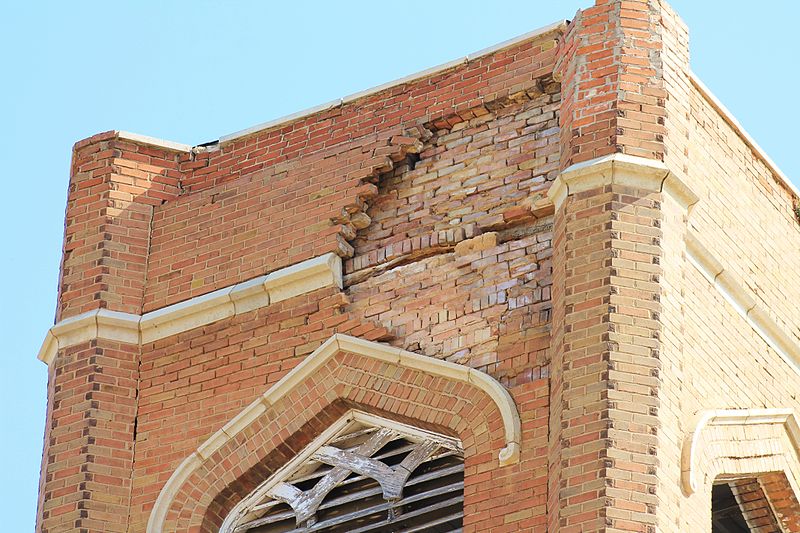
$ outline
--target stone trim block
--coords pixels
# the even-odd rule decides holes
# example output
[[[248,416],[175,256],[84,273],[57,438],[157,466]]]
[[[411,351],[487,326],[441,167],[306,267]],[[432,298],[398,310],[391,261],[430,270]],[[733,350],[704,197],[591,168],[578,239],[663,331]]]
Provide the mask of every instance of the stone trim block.
[[[48,330],[37,358],[50,366],[59,350],[90,340],[99,338],[131,344],[145,344],[290,298],[325,287],[335,286],[342,288],[342,259],[332,252],[256,278],[141,315],[99,309],[68,318],[56,324]]]
[[[688,211],[700,200],[692,190],[669,170],[663,162],[646,158],[618,153],[569,166],[558,176],[548,191],[548,195],[557,209],[569,195],[612,184],[630,186],[653,192],[663,192],[671,197]]]

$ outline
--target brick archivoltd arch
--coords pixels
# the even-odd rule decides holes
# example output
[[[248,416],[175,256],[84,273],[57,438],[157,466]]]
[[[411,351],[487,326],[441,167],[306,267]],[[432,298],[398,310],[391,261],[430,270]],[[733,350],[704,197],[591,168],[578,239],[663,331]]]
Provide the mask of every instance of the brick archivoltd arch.
[[[403,422],[457,436],[465,448],[465,473],[512,464],[519,460],[521,429],[519,414],[511,397],[504,387],[485,373],[457,364],[446,362],[377,343],[337,334],[327,341],[299,365],[204,443],[180,464],[160,492],[148,522],[147,533],[171,531],[216,532],[228,511],[259,484],[296,455],[324,429],[352,409],[361,409]],[[469,502],[472,492],[465,495],[465,507]]]

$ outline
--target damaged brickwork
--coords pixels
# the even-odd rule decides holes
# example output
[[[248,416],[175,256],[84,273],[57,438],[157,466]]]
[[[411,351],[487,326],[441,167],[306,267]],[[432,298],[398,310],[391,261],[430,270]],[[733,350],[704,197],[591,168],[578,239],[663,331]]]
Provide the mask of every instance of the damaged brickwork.
[[[37,531],[216,532],[238,504],[353,409],[445,436],[463,444],[463,530],[468,532],[711,531],[713,485],[725,483],[753,529],[798,531],[797,370],[800,366],[800,294],[800,231],[796,219],[797,193],[689,70],[688,29],[661,0],[598,0],[566,21],[444,66],[280,121],[191,148],[122,132],[104,132],[74,144],[56,320],[39,355],[49,366],[48,409],[39,496]],[[339,350],[307,376],[294,373],[342,335],[375,357]],[[278,400],[265,400],[272,390],[284,391]],[[411,351],[415,367],[400,364]]]

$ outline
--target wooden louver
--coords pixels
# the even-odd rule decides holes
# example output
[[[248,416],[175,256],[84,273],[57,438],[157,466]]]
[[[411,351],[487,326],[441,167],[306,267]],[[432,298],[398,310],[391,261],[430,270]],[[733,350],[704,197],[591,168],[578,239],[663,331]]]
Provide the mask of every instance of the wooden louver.
[[[386,427],[375,424],[376,417],[369,417],[369,424],[362,417],[348,421],[343,428],[325,442],[318,444],[304,460],[289,472],[280,473],[264,483],[238,506],[234,522],[222,530],[227,533],[330,532],[442,532],[461,531],[463,514],[463,452],[459,442],[455,439],[393,423]]]

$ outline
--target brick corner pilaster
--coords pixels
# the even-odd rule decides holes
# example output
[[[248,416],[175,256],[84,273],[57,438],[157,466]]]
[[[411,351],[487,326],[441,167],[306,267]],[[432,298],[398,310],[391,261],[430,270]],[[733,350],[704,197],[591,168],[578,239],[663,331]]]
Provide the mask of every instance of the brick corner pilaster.
[[[553,296],[558,343],[554,349],[551,426],[551,531],[624,529],[635,523],[638,531],[653,531],[656,525],[659,408],[661,259],[662,183],[669,174],[663,164],[632,158],[609,157],[564,173],[553,188],[564,188],[556,213],[555,265],[560,265]]]
[[[48,411],[40,486],[40,499],[37,521],[37,531],[125,531],[129,508],[135,435],[140,349],[138,344],[94,339],[59,351],[49,366]],[[177,151],[152,145],[114,131],[97,134],[74,145],[65,221],[65,231],[56,321],[61,321],[99,308],[137,314],[141,313],[153,208],[180,193]]]
[[[152,214],[154,207],[180,194],[179,154],[174,151],[136,142],[113,131],[99,134],[78,142],[74,145],[65,219],[65,230],[56,321],[100,308],[132,313],[141,313]]]

